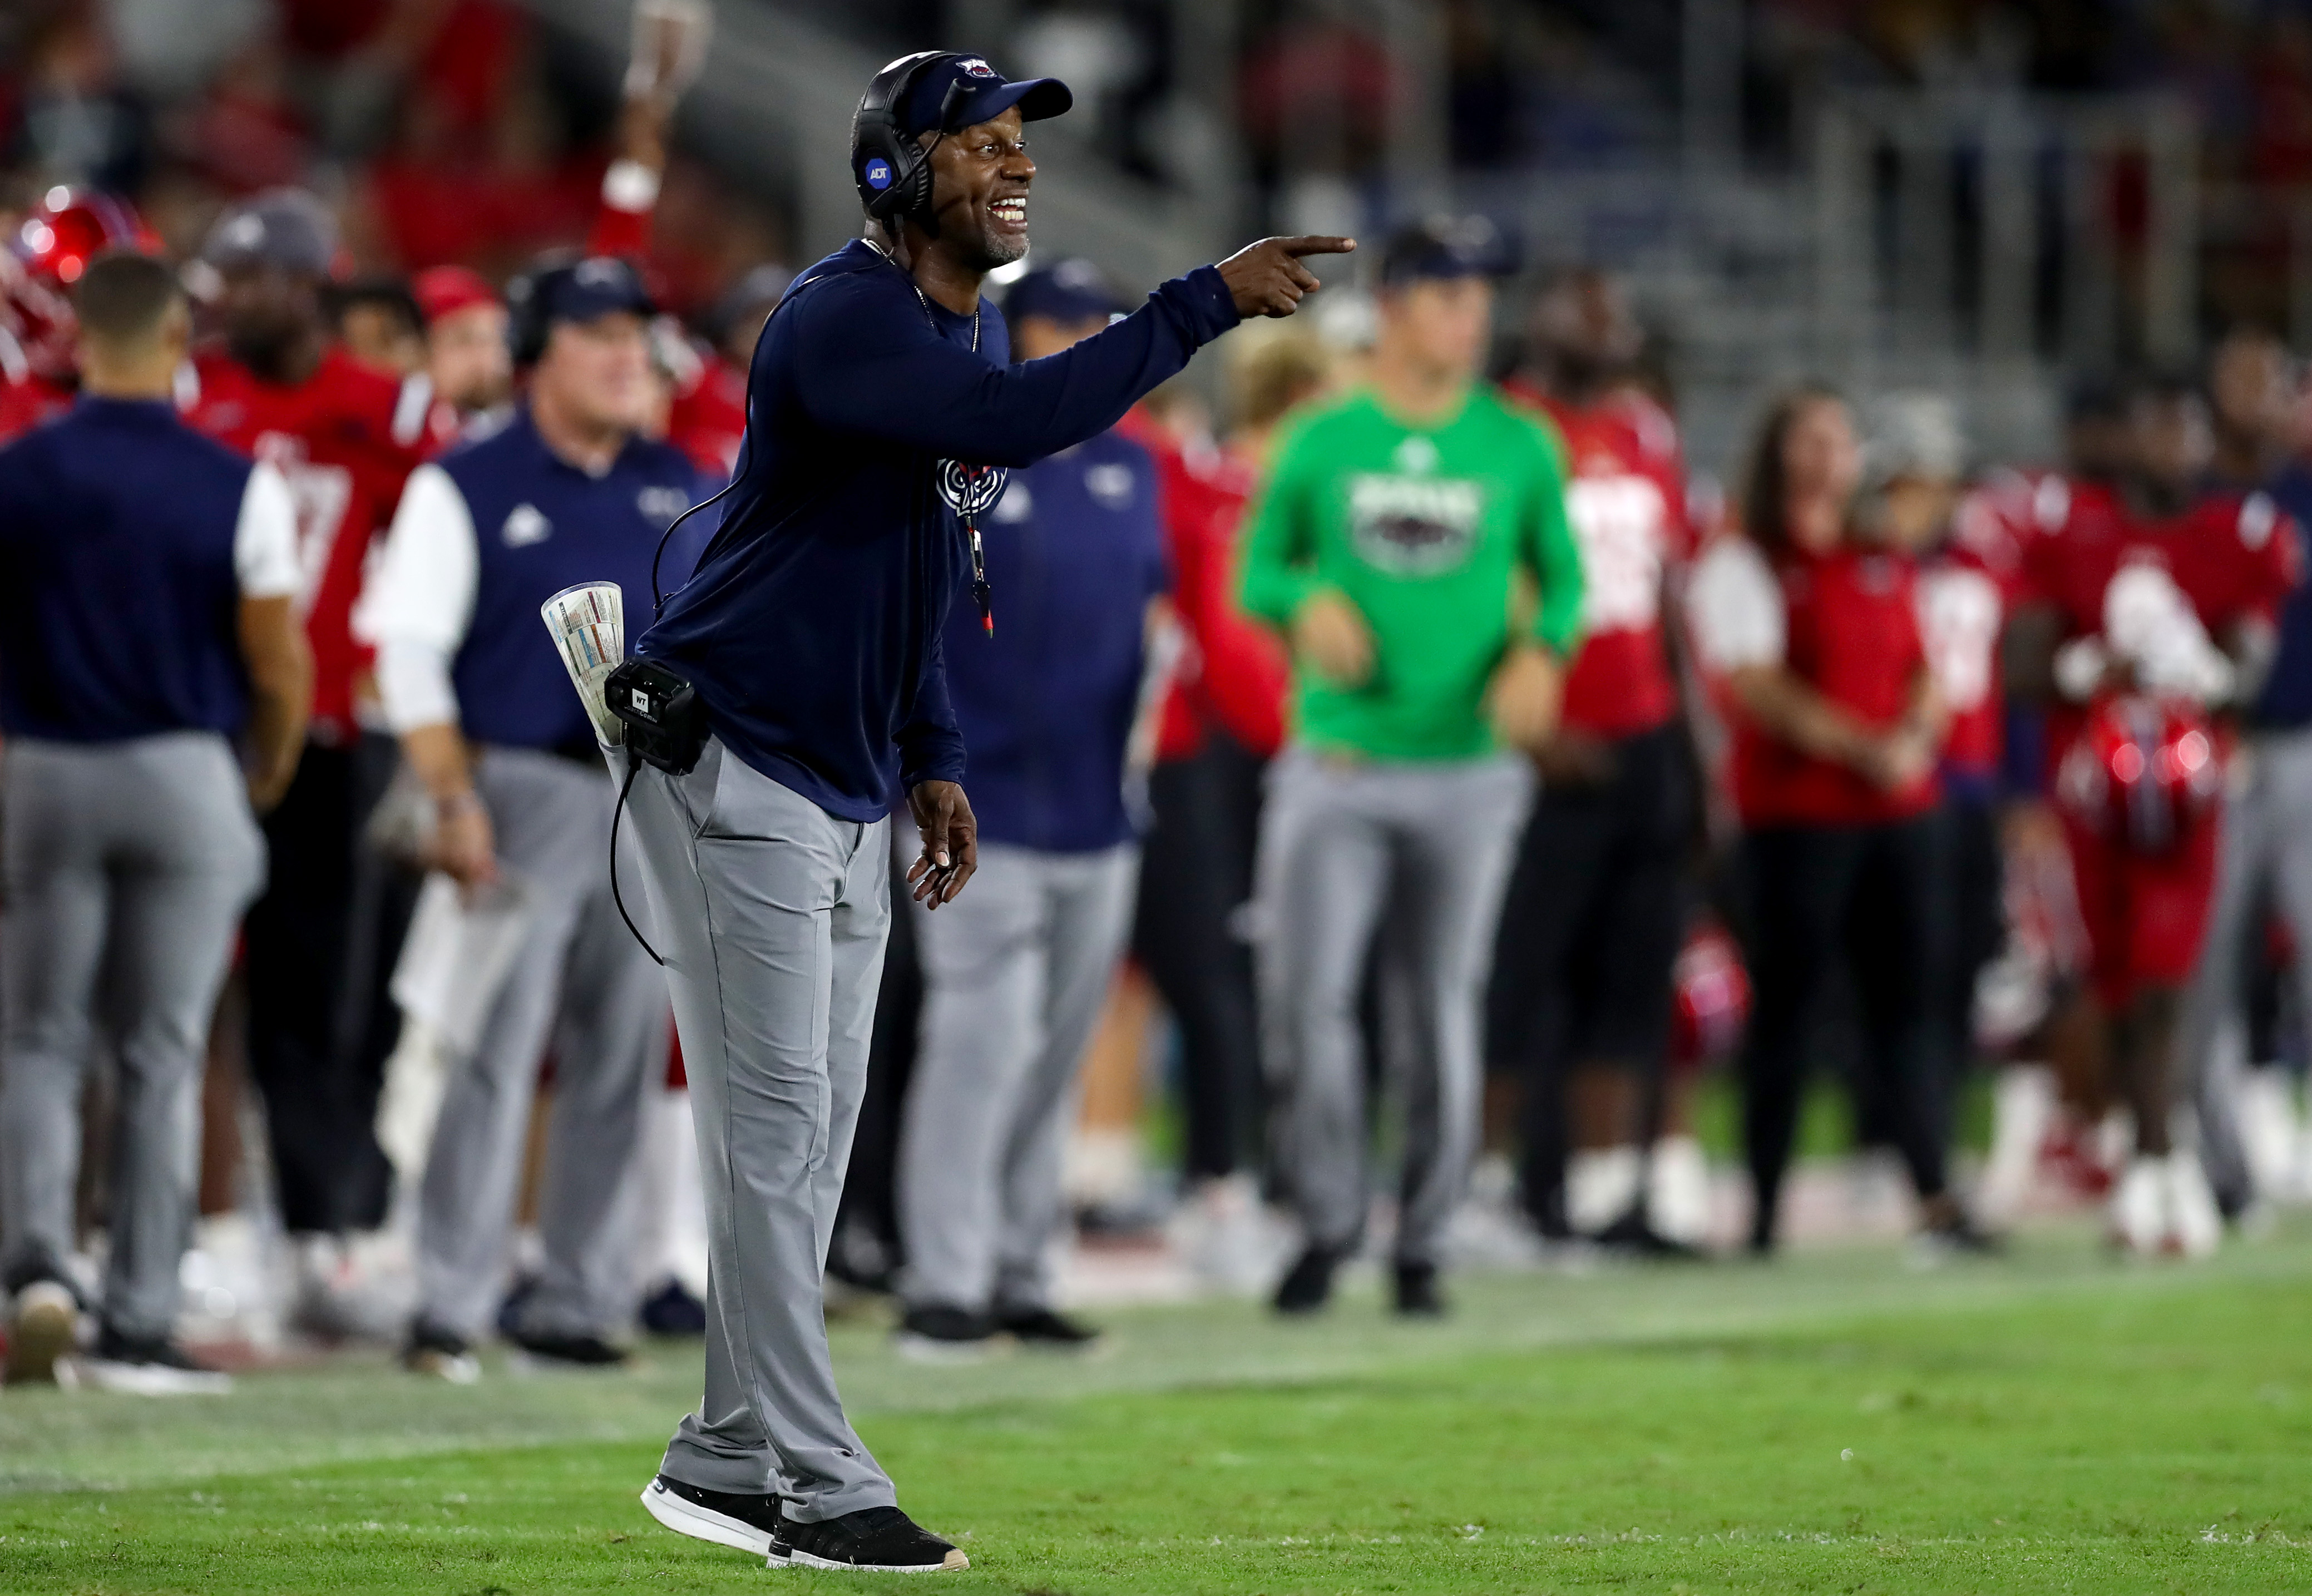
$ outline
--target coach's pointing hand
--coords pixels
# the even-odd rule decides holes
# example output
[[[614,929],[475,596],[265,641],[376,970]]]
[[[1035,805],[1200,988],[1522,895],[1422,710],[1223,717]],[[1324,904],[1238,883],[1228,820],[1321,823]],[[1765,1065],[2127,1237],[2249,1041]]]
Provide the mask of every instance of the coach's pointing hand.
[[[976,869],[976,821],[961,785],[947,781],[925,781],[912,788],[909,796],[911,810],[923,840],[922,854],[906,873],[914,899],[933,910],[956,898]]]
[[[1303,296],[1319,287],[1319,279],[1300,261],[1309,255],[1349,253],[1357,247],[1353,239],[1330,236],[1270,237],[1249,245],[1217,265],[1239,315],[1280,318],[1292,314]]]

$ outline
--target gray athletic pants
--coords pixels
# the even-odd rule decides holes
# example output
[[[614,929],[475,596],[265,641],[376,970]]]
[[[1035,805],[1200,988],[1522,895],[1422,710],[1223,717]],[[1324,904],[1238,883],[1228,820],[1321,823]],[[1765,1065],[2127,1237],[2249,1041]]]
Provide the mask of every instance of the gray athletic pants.
[[[1525,762],[1509,756],[1432,764],[1370,764],[1295,746],[1272,766],[1260,837],[1258,970],[1266,1068],[1277,1104],[1277,1157],[1312,1242],[1345,1251],[1362,1238],[1368,1204],[1363,1050],[1358,1019],[1360,990],[1378,929],[1393,1065],[1402,1065],[1406,1118],[1397,1261],[1436,1264],[1446,1223],[1463,1196],[1480,1126],[1480,1025],[1484,981],[1513,841],[1528,808],[1532,777]]]
[[[704,1397],[698,1410],[682,1419],[661,1465],[670,1478],[711,1491],[781,1494],[790,1517],[808,1523],[896,1502],[893,1487],[845,1420],[831,1367],[824,1324],[823,1274],[860,1104],[890,913],[889,819],[865,824],[840,820],[709,741],[698,766],[685,778],[644,767],[633,785],[627,820],[640,845],[684,1052],[707,1209],[710,1267]]]
[[[2253,1183],[2239,1134],[2234,1097],[2238,1070],[2246,1061],[2246,1016],[2243,1010],[2244,963],[2260,928],[2259,915],[2276,900],[2301,949],[2293,967],[2299,1012],[2312,1016],[2312,729],[2260,733],[2249,740],[2247,785],[2225,806],[2215,899],[2203,947],[2184,1015],[2177,1055],[2198,1123],[2200,1155],[2212,1184],[2229,1208],[2242,1206],[2253,1196]]]
[[[195,1213],[203,1060],[214,1007],[232,956],[236,920],[264,883],[264,849],[235,753],[219,735],[188,732],[95,745],[12,739],[4,755],[6,915],[0,939],[6,1048],[0,1067],[0,1212],[4,1212],[6,1285],[65,1276],[62,1267],[72,1248],[83,1080],[93,1034],[101,1027],[117,1055],[119,1077],[104,1320],[128,1337],[167,1336],[178,1311],[180,1263]]]
[[[621,922],[609,891],[609,841],[615,790],[601,766],[532,750],[482,748],[474,781],[491,818],[499,860],[529,890],[532,919],[470,1058],[455,1060],[440,1109],[421,1190],[417,1241],[421,1319],[470,1340],[486,1332],[499,1303],[539,1065],[551,1047],[556,1074],[539,1215],[546,1270],[523,1307],[521,1329],[527,1334],[611,1336],[629,1324],[638,1296],[635,1171],[645,1088],[662,1080],[668,1041],[667,996],[657,969]],[[628,907],[647,930],[639,893],[627,886]],[[638,863],[628,842],[625,869]]]
[[[1050,1306],[1048,1249],[1063,1218],[1062,1161],[1079,1069],[1130,927],[1138,859],[1136,845],[1071,855],[983,843],[977,872],[961,896],[935,911],[915,908],[926,985],[918,1059],[907,1092],[898,1179],[909,1303],[1029,1311]]]

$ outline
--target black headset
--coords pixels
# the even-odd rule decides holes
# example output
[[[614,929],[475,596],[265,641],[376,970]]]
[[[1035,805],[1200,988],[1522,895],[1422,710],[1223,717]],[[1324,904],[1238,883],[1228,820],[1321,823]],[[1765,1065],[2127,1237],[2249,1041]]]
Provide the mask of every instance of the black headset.
[[[923,51],[892,61],[869,83],[854,115],[851,163],[860,198],[868,215],[880,224],[911,219],[935,234],[931,153],[901,128],[899,119],[906,97],[924,72],[941,62],[969,58],[960,51]],[[958,78],[944,98],[936,121],[942,137],[950,116],[962,96],[965,80]]]

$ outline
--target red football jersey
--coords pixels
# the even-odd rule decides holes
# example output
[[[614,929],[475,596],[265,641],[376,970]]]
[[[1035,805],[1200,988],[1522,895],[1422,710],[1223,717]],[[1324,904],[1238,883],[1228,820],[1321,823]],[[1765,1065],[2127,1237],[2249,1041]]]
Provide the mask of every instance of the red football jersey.
[[[440,443],[431,387],[421,375],[398,381],[361,366],[341,349],[331,346],[311,377],[293,387],[266,382],[218,350],[196,355],[193,382],[180,401],[189,422],[231,447],[277,466],[287,478],[296,505],[302,583],[297,601],[305,618],[315,662],[314,733],[323,741],[347,741],[355,734],[354,683],[368,663],[368,652],[351,636],[351,614],[360,592],[372,541],[390,522],[406,478]]]
[[[1258,757],[1270,758],[1283,743],[1289,667],[1281,639],[1241,612],[1234,595],[1235,539],[1257,480],[1250,467],[1214,449],[1191,457],[1170,434],[1134,411],[1119,429],[1151,451],[1158,464],[1160,501],[1175,609],[1189,645],[1172,676],[1160,714],[1156,756],[1160,761],[1189,758],[1203,750],[1209,729],[1220,729]]]
[[[1675,424],[1660,408],[1636,395],[1616,395],[1593,406],[1577,408],[1547,395],[1511,387],[1512,396],[1537,405],[1555,425],[1567,450],[1567,514],[1582,557],[1584,637],[1566,681],[1562,714],[1566,723],[1605,738],[1648,732],[1667,723],[1677,711],[1677,688],[1663,639],[1661,601],[1665,570],[1691,556],[1692,541],[1685,505],[1685,476]]]
[[[1928,665],[1919,624],[1918,583],[1913,563],[1900,555],[1843,547],[1821,557],[1795,554],[1781,561],[1777,573],[1784,607],[1787,669],[1818,693],[1867,724],[1891,730],[1909,709],[1918,672]],[[1906,819],[1933,807],[1940,789],[1931,776],[1898,791],[1886,792],[1844,765],[1804,752],[1737,715],[1733,780],[1738,807],[1747,826],[1863,824]]]
[[[2105,628],[2106,597],[2115,579],[2124,572],[2162,571],[2214,641],[2242,619],[2270,619],[2300,577],[2303,557],[2298,528],[2266,494],[2218,491],[2176,516],[2137,520],[2115,513],[2089,523],[2072,522],[2060,534],[2035,543],[2027,566],[2030,596],[2054,606],[2063,618],[2065,638],[2100,635]]]
[[[77,399],[77,390],[31,373],[18,380],[0,383],[0,444],[15,440],[38,425],[69,409]]]

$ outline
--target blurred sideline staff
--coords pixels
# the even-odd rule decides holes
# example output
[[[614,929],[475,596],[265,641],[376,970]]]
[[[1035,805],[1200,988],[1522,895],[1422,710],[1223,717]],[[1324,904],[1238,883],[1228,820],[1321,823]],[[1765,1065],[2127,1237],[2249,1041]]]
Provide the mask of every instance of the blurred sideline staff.
[[[1756,1197],[1749,1247],[1765,1254],[1777,1244],[1781,1195],[1808,1078],[1812,1026],[1838,962],[1851,973],[1861,1014],[1864,1068],[1884,1073],[1893,1136],[1918,1195],[1925,1245],[1975,1251],[1990,1244],[1948,1188],[1948,1100],[1935,1011],[1948,960],[1934,767],[1947,720],[1923,653],[1914,568],[1905,554],[1864,541],[1851,521],[1863,464],[1846,404],[1828,390],[1801,389],[1775,404],[1756,441],[1744,488],[1742,533],[1717,539],[1697,563],[1687,606],[1703,663],[1724,682],[1734,723],[1733,782],[1743,825],[1742,883],[1749,903],[1756,1009],[1743,1054],[1744,1133]]]
[[[1676,424],[1630,382],[1642,337],[1617,285],[1593,271],[1563,275],[1535,306],[1536,366],[1511,391],[1547,415],[1567,459],[1567,516],[1583,559],[1583,639],[1569,671],[1561,724],[1535,754],[1541,785],[1505,898],[1491,989],[1490,1048],[1523,1078],[1523,1200],[1546,1236],[1590,1236],[1647,1250],[1694,1248],[1706,1236],[1708,1189],[1700,1146],[1674,1111],[1668,1068],[1674,970],[1689,913],[1688,861],[1695,837],[1695,767],[1666,615],[1677,571],[1691,554]]]
[[[1262,772],[1282,744],[1288,663],[1276,633],[1243,614],[1237,599],[1238,537],[1278,428],[1289,412],[1323,392],[1333,362],[1321,341],[1293,328],[1279,327],[1230,349],[1230,431],[1221,446],[1198,432],[1181,436],[1157,418],[1153,399],[1126,425],[1154,451],[1162,479],[1166,544],[1172,572],[1172,606],[1187,643],[1160,708],[1132,945],[1178,1026],[1184,1120],[1183,1186],[1189,1208],[1188,1261],[1200,1276],[1224,1286],[1265,1286],[1268,1267],[1255,1174],[1265,1162],[1265,1096],[1248,925]]]
[[[120,1077],[100,1336],[83,1372],[97,1384],[144,1392],[215,1390],[223,1384],[175,1342],[180,1265],[194,1216],[203,1050],[241,912],[262,884],[267,862],[251,809],[270,808],[289,786],[302,740],[311,666],[293,609],[298,581],[291,494],[276,469],[237,457],[184,425],[169,404],[172,381],[189,345],[190,314],[170,269],[157,259],[119,252],[90,263],[77,290],[83,387],[74,408],[0,454],[0,723],[6,730],[5,1058],[0,1068],[0,1266],[13,1300],[8,1381],[49,1379],[73,1341],[76,1304],[70,1272],[83,1071],[98,1031],[117,1051]]]
[[[1155,462],[1143,446],[1110,430],[1015,471],[985,521],[987,580],[1012,600],[991,638],[969,594],[958,594],[944,631],[949,690],[971,761],[980,861],[972,892],[937,912],[914,908],[926,985],[917,1063],[905,1108],[898,1185],[906,1257],[899,1345],[955,1355],[1004,1333],[1023,1343],[1075,1349],[1099,1334],[1055,1309],[1050,1250],[1063,1221],[1062,1157],[1077,1074],[1130,925],[1140,850],[1125,794],[1132,742],[1163,656],[1151,649],[1170,628]],[[1027,274],[1004,301],[1019,359],[1033,363],[1102,331],[1123,307],[1089,260],[1068,259]]]
[[[1280,1171],[1307,1232],[1307,1246],[1275,1291],[1280,1312],[1310,1313],[1329,1302],[1335,1273],[1363,1237],[1368,1206],[1359,995],[1377,934],[1386,1003],[1403,1039],[1407,1121],[1394,1277],[1397,1312],[1441,1312],[1438,1274],[1445,1226],[1463,1197],[1478,1134],[1482,987],[1516,829],[1525,813],[1531,776],[1515,748],[1536,746],[1555,727],[1564,658],[1577,638],[1583,585],[1556,448],[1540,425],[1476,381],[1489,338],[1501,250],[1483,222],[1439,221],[1393,239],[1381,269],[1380,331],[1368,387],[1312,409],[1291,431],[1250,523],[1242,585],[1246,609],[1288,631],[1294,651],[1295,740],[1273,770],[1261,834],[1259,978],[1266,1063],[1280,1095]],[[1528,577],[1539,592],[1531,615],[1513,619],[1515,583]]]
[[[315,661],[314,704],[297,778],[265,823],[272,866],[267,890],[244,921],[250,1074],[263,1096],[282,1223],[299,1248],[300,1316],[320,1330],[337,1330],[347,1266],[337,1239],[382,1223],[391,1177],[372,1127],[384,1063],[398,1037],[398,1012],[385,991],[403,928],[381,895],[360,890],[367,855],[361,830],[398,763],[391,740],[365,727],[367,654],[354,640],[349,623],[373,540],[390,517],[406,476],[435,445],[431,387],[421,375],[397,381],[363,367],[329,336],[323,303],[339,252],[334,219],[316,197],[282,189],[236,205],[217,220],[201,258],[217,276],[222,346],[197,349],[177,400],[192,425],[282,473],[297,509],[300,581],[297,597]],[[365,925],[356,909],[379,908]]]
[[[2293,1088],[2284,1071],[2257,1067],[2241,1075],[2238,1063],[2263,1064],[2248,1057],[2246,996],[2249,974],[2264,951],[2271,912],[2289,928],[2296,952],[2289,966],[2299,1015],[2312,1015],[2312,584],[2299,583],[2279,606],[2269,670],[2244,708],[2241,779],[2228,785],[2215,895],[2206,939],[2182,1020],[2177,1052],[2196,1113],[2202,1161],[2223,1212],[2236,1217],[2259,1197],[2303,1197],[2307,1175],[2291,1146]],[[2263,486],[2300,536],[2312,522],[2312,464],[2304,454],[2302,372],[2272,334],[2252,327],[2235,331],[2217,348],[2210,381],[2220,444],[2218,469],[2236,485]]]
[[[476,901],[507,893],[522,922],[520,944],[470,1057],[456,1059],[427,1162],[417,1225],[420,1301],[404,1360],[411,1369],[463,1383],[479,1372],[471,1350],[498,1306],[539,1057],[554,1042],[556,1080],[540,1205],[545,1272],[515,1313],[512,1337],[534,1356],[571,1365],[614,1364],[635,1302],[633,1165],[644,1089],[664,1071],[666,989],[610,899],[609,844],[613,797],[591,723],[539,617],[541,604],[567,586],[612,580],[636,603],[651,591],[660,534],[699,496],[697,473],[677,450],[635,436],[648,398],[648,294],[625,261],[593,257],[542,270],[520,284],[513,354],[530,370],[526,393],[505,426],[413,475],[360,615],[362,635],[375,644],[384,711],[435,811],[432,860]],[[671,550],[662,578],[677,583],[696,552]]]

